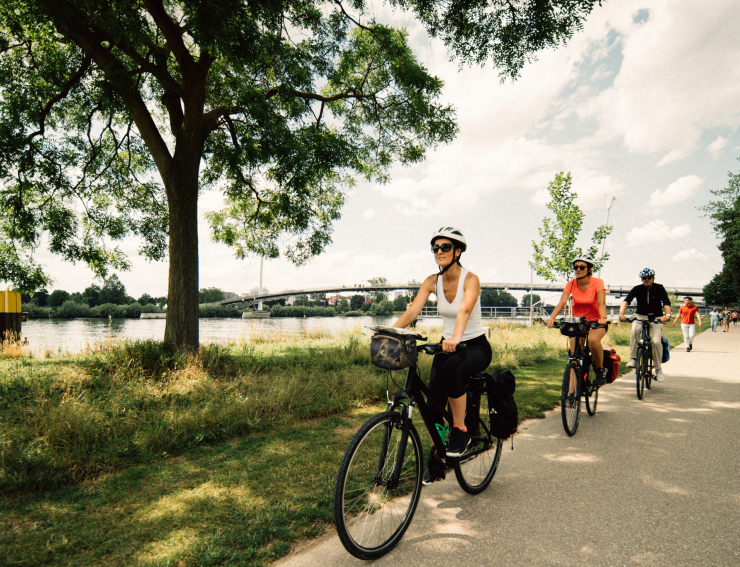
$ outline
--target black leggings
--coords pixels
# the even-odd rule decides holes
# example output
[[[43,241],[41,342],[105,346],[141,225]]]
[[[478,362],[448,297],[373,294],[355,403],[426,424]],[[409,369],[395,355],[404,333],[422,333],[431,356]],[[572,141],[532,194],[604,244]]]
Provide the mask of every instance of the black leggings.
[[[451,353],[440,353],[435,355],[432,364],[429,385],[432,401],[437,403],[429,403],[430,415],[435,423],[443,424],[443,416],[438,406],[443,409],[447,404],[447,398],[458,398],[464,394],[467,381],[472,375],[484,371],[489,365],[492,359],[492,352],[490,344],[484,334],[478,337],[460,343],[467,345],[467,349],[461,352]]]

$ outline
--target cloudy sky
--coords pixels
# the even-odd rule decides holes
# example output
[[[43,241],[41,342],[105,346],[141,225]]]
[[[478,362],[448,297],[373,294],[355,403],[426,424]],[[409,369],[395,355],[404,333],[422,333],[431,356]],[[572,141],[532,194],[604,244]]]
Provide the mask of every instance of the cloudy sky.
[[[429,153],[426,162],[409,168],[396,167],[387,186],[360,182],[348,195],[342,219],[336,223],[333,243],[326,253],[298,269],[282,259],[264,262],[264,286],[272,291],[288,288],[355,284],[379,275],[400,282],[423,278],[436,268],[428,245],[430,234],[441,225],[459,226],[470,243],[463,264],[480,275],[482,282],[529,282],[532,242],[546,213],[547,185],[559,171],[571,172],[578,202],[586,214],[581,244],[586,245],[592,230],[606,219],[606,203],[612,202],[609,219],[614,229],[605,246],[611,257],[601,276],[609,284],[637,284],[637,272],[648,265],[658,272],[658,281],[672,286],[702,287],[722,266],[716,238],[700,208],[712,198],[710,191],[726,187],[728,171],[740,172],[740,41],[740,13],[734,0],[649,0],[625,0],[596,7],[583,29],[567,46],[540,54],[538,61],[526,66],[518,82],[502,84],[491,67],[458,69],[441,44],[430,40],[415,21],[376,3],[375,17],[407,27],[415,52],[432,73],[445,80],[443,100],[456,106],[460,132],[455,142]],[[211,192],[200,199],[200,285],[242,293],[258,285],[259,259],[236,260],[226,247],[211,243],[204,213],[221,207],[220,195]],[[136,256],[137,241],[123,243],[133,261],[133,270],[119,275],[131,296],[167,294],[167,262],[150,264]],[[38,255],[56,281],[52,289],[80,291],[92,283],[92,273],[82,265],[71,266],[42,251]]]

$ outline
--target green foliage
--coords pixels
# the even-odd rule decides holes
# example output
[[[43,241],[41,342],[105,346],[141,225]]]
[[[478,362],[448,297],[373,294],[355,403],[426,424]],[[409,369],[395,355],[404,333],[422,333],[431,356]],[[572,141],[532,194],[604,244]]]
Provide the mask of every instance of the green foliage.
[[[224,300],[224,294],[222,290],[218,288],[212,287],[210,288],[202,288],[199,292],[199,304],[212,303]]]
[[[387,299],[387,294],[382,291],[370,291],[371,302],[380,302]],[[382,285],[388,282],[387,278],[383,277],[377,277],[373,278],[369,278],[367,281],[372,285]]]
[[[735,174],[728,172],[728,187],[718,190],[712,190],[712,194],[716,196],[718,200],[710,202],[701,209],[708,214],[715,232],[723,240],[719,246],[724,262],[722,271],[705,288],[705,297],[706,301],[719,304],[732,303],[740,300],[740,172]],[[713,299],[707,299],[707,291]]]
[[[48,305],[51,307],[58,307],[71,298],[71,295],[67,292],[63,290],[56,290],[52,292],[47,301]]]
[[[394,300],[394,311],[405,311],[408,306],[410,297],[403,295],[398,295]]]
[[[733,277],[724,271],[714,276],[712,280],[704,286],[703,290],[704,300],[707,305],[716,305],[724,307],[726,305],[732,305],[740,303],[740,287]]]
[[[199,305],[199,317],[204,318],[238,318],[243,315],[240,311],[233,310],[224,305]]]
[[[153,261],[169,257],[177,295],[169,298],[166,340],[181,347],[197,347],[197,329],[191,315],[197,299],[197,278],[189,277],[197,263],[197,199],[201,192],[217,188],[225,196],[226,208],[207,214],[213,238],[232,246],[238,258],[253,252],[270,258],[283,254],[298,265],[326,249],[344,201],[344,191],[358,178],[386,182],[393,163],[411,164],[423,160],[428,149],[452,141],[457,131],[454,108],[439,101],[443,82],[428,73],[411,52],[406,31],[361,16],[369,7],[361,0],[348,5],[300,0],[288,3],[167,1],[117,2],[7,0],[0,4],[0,152],[0,274],[20,289],[32,290],[50,282],[32,255],[47,240],[51,252],[71,262],[84,261],[99,278],[131,266],[122,248],[110,244],[132,235],[141,239],[140,253]],[[492,61],[503,77],[513,77],[538,50],[564,43],[581,26],[596,0],[544,0],[525,4],[490,0],[473,9],[468,4],[398,0],[393,4],[410,10],[464,62]],[[117,297],[100,300],[121,303]],[[277,242],[289,242],[282,251]]]
[[[122,305],[127,303],[127,297],[125,287],[116,274],[113,274],[104,280],[104,284],[100,290],[99,296],[99,300],[101,304],[111,303],[110,304]]]
[[[332,307],[315,307],[295,305],[293,306],[283,306],[285,307],[275,306],[271,311],[271,317],[331,317],[336,315],[336,310]]]
[[[100,297],[100,287],[94,284],[85,289],[83,293],[81,298],[83,303],[87,303],[91,307],[99,306],[101,302]]]
[[[541,301],[541,297],[537,294],[525,294],[522,298],[520,304],[521,307],[529,307],[533,304],[537,305]]]
[[[156,300],[149,295],[148,293],[144,293],[138,300],[136,300],[139,304],[143,306],[146,305],[152,305],[156,304]]]
[[[340,313],[345,313],[349,311],[350,311],[350,305],[348,300],[344,297],[342,297],[337,307],[337,311]]]
[[[480,298],[482,307],[517,307],[517,300],[513,295],[506,291],[500,290],[482,289]]]
[[[370,311],[372,304],[373,303],[363,303],[360,307],[361,312],[366,313]]]
[[[387,300],[383,300],[379,302],[373,302],[370,309],[370,313],[372,316],[383,317],[391,316],[394,310],[394,306],[392,302]]]
[[[295,298],[294,302],[294,306],[309,306],[309,300],[307,296],[304,295],[300,295]]]
[[[555,220],[548,217],[543,218],[543,226],[539,228],[541,243],[532,242],[534,251],[533,260],[528,263],[538,275],[550,281],[568,281],[573,273],[572,263],[575,256],[584,253],[583,248],[575,246],[582,227],[584,214],[574,202],[577,196],[571,189],[571,175],[559,172],[548,187],[551,199],[546,207],[555,214]],[[594,259],[593,271],[597,273],[610,256],[607,252],[600,257],[598,247],[612,231],[612,226],[602,225],[596,229],[591,240],[593,244],[584,252]]]
[[[350,309],[353,311],[360,310],[362,306],[365,302],[365,296],[357,294],[350,297]]]

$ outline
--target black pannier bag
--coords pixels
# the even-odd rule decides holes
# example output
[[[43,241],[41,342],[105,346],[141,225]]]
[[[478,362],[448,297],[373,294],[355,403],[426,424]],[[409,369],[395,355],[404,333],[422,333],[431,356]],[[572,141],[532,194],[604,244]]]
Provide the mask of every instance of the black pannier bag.
[[[375,365],[381,368],[391,370],[397,370],[410,367],[415,365],[417,361],[418,355],[416,344],[417,339],[425,340],[420,334],[407,334],[393,330],[376,330],[371,339],[370,351],[371,355],[371,362]]]
[[[498,370],[485,376],[488,392],[491,434],[500,439],[507,439],[518,430],[518,409],[513,396],[515,391],[515,378],[509,370]]]
[[[561,334],[570,337],[580,337],[587,336],[589,331],[589,325],[585,318],[565,318],[560,325],[560,330]]]

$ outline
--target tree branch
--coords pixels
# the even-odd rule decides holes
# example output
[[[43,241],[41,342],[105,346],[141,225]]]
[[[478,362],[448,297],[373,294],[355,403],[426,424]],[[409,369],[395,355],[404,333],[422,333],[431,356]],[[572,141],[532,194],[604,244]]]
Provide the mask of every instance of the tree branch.
[[[80,67],[80,68],[64,87],[61,92],[50,100],[42,111],[39,121],[39,129],[28,136],[27,143],[31,142],[33,138],[39,135],[43,135],[45,131],[45,122],[46,118],[53,108],[53,105],[65,98],[73,86],[79,82],[89,67],[92,61],[92,58],[86,54]]]

